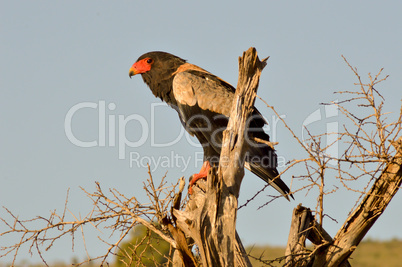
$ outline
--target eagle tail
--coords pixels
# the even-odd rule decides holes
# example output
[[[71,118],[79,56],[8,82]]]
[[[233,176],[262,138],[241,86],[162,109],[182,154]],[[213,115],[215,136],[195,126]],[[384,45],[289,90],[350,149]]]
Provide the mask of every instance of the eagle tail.
[[[268,183],[284,196],[289,202],[290,200],[289,196],[293,199],[294,199],[293,195],[290,192],[290,190],[286,184],[281,180],[278,172],[276,169],[268,168],[264,168],[260,165],[248,162],[245,162],[245,168],[246,168],[255,174]]]

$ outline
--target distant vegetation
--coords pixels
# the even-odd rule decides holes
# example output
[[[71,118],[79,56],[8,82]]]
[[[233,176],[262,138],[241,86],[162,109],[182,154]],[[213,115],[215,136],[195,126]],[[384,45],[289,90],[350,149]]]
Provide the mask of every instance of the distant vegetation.
[[[352,267],[398,267],[402,266],[402,240],[393,240],[384,242],[374,241],[369,239],[362,242],[357,248],[349,260]],[[284,256],[285,247],[255,246],[256,247],[249,247],[245,250],[252,256],[249,257],[251,262],[254,267],[265,266],[270,266],[265,264],[262,261],[268,262],[270,260]],[[282,266],[284,262],[280,263],[276,262],[270,262],[271,266]]]
[[[350,260],[352,267],[397,267],[402,266],[402,240],[394,240],[383,242],[374,241],[370,240],[366,240],[360,244]],[[251,255],[250,259],[254,267],[269,266],[260,261],[267,261],[284,256],[285,247],[258,246],[254,246],[246,249]],[[27,267],[43,267],[43,264],[30,264],[25,261],[21,264],[15,266],[18,267],[22,266]],[[71,266],[71,263],[67,264],[57,263],[49,264],[50,266],[61,267]],[[276,262],[271,262],[271,266],[282,266],[283,264]],[[80,266],[86,267],[93,266],[97,266],[95,262],[91,264],[85,264]],[[0,263],[0,267],[11,266],[8,264]],[[110,264],[109,267],[117,267],[117,264]],[[114,260],[110,260],[110,263],[115,262]],[[156,266],[154,265],[144,265],[147,266]]]
[[[135,231],[131,231],[131,236],[129,241],[123,242],[121,246],[115,261],[114,267],[136,266],[140,266],[141,262],[145,266],[155,266],[154,262],[155,263],[163,266],[168,260],[169,253],[170,249],[170,244],[163,240],[156,234],[150,231],[149,229],[142,225],[135,226]]]

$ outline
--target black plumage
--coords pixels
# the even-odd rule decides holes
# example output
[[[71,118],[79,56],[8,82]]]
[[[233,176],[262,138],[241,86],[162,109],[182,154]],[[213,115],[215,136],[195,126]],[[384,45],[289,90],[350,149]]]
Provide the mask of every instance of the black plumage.
[[[210,165],[217,165],[219,162],[223,133],[227,125],[235,90],[233,86],[218,77],[195,65],[188,63],[183,59],[165,52],[149,52],[139,57],[131,68],[129,73],[130,77],[137,74],[141,74],[144,81],[149,87],[155,96],[161,99],[177,111],[181,122],[187,131],[198,139],[204,149],[204,161],[208,161]],[[288,199],[289,189],[285,183],[280,179],[277,169],[277,156],[274,149],[266,143],[256,142],[254,137],[269,142],[269,136],[264,132],[263,128],[267,123],[257,109],[254,110],[249,120],[247,132],[248,137],[245,167],[271,185]]]

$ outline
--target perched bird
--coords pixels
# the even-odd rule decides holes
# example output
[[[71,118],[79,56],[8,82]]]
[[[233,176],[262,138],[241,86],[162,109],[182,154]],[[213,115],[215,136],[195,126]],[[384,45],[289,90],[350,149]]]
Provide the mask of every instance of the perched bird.
[[[193,183],[200,178],[206,178],[210,166],[218,166],[223,136],[223,131],[226,129],[234,96],[235,88],[223,80],[198,66],[188,63],[184,59],[165,52],[156,51],[144,54],[133,64],[129,71],[130,78],[137,74],[141,74],[143,80],[149,87],[154,95],[159,98],[177,111],[182,124],[189,133],[197,138],[203,147],[204,157],[204,162],[199,174],[194,174],[190,184],[190,194]],[[249,121],[246,143],[247,147],[246,151],[245,167],[272,186],[289,200],[289,188],[280,178],[277,169],[277,156],[273,148],[269,144],[269,135],[264,132],[263,127],[267,123],[258,110],[254,109]],[[255,140],[264,140],[259,142]]]

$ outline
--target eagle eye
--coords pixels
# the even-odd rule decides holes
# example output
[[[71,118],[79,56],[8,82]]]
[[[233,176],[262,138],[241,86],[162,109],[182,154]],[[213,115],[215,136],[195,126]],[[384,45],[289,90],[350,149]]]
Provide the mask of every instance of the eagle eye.
[[[148,58],[146,62],[149,64],[153,63],[153,59],[149,58],[149,60]]]

